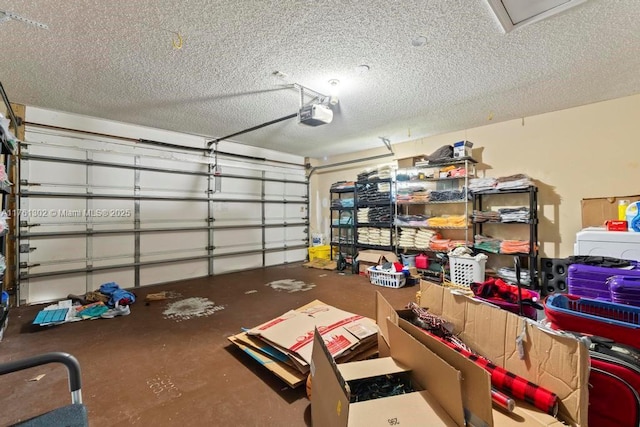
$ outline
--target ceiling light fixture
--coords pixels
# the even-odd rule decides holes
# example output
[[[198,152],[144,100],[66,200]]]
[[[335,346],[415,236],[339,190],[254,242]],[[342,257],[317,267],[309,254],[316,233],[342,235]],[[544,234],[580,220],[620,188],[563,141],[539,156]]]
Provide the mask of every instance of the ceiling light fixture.
[[[361,64],[356,67],[356,72],[359,74],[364,74],[370,71],[370,66],[365,64]]]
[[[424,46],[427,42],[427,38],[424,36],[418,36],[411,40],[411,45],[415,47],[419,47]]]
[[[332,105],[336,105],[339,103],[338,94],[338,87],[340,83],[341,82],[337,79],[330,79],[328,82],[330,86],[329,95],[330,95],[329,99],[329,103]]]

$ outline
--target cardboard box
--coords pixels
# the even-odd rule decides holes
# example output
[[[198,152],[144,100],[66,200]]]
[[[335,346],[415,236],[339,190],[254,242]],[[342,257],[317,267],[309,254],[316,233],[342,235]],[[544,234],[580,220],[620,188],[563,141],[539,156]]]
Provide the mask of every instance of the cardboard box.
[[[248,336],[257,337],[286,356],[291,363],[302,373],[308,373],[313,344],[313,332],[315,328],[320,330],[329,347],[332,357],[336,358],[354,351],[359,346],[367,348],[375,345],[378,329],[374,321],[363,316],[347,312],[325,304],[317,300],[296,310],[291,310],[274,319],[247,331]]]
[[[389,322],[385,329],[389,330],[389,338],[391,342],[391,356],[372,360],[337,364],[333,360],[320,334],[315,332],[311,372],[312,376],[311,409],[312,425],[326,427],[367,426],[428,426],[433,427],[448,426],[464,426],[464,418],[460,385],[461,377],[460,373],[393,323]],[[351,402],[352,393],[350,382],[355,380],[408,372],[416,391],[399,395],[358,402]]]
[[[587,426],[589,356],[586,346],[575,339],[543,331],[531,322],[513,314],[465,296],[455,295],[445,288],[422,280],[420,305],[437,315],[452,323],[455,333],[473,349],[498,365],[539,385],[556,393],[560,400],[558,418],[576,426]],[[380,335],[378,339],[379,352],[381,356],[389,354],[391,350],[388,327],[381,319],[389,318],[389,322],[398,325],[461,372],[463,377],[462,387],[464,408],[473,424],[504,426],[559,426],[563,424],[556,419],[519,400],[513,417],[498,410],[491,410],[491,420],[487,420],[486,395],[482,376],[458,359],[462,356],[433,339],[402,317],[410,317],[409,310],[396,310],[378,293],[376,303],[376,315],[380,328]],[[524,359],[519,359],[515,339],[525,330]]]
[[[453,144],[453,158],[460,158],[471,157],[472,151],[473,143],[469,141],[460,141]]]
[[[389,251],[375,250],[362,250],[364,251],[359,251],[357,259],[359,268],[359,273],[366,275],[368,275],[367,269],[372,266],[376,266],[384,263],[385,262],[398,262],[398,259],[395,253]]]
[[[633,196],[626,196],[599,198],[586,198],[581,201],[582,211],[582,228],[593,227],[603,227],[607,220],[618,220],[618,202],[621,200],[627,200],[631,202],[640,201],[640,195],[635,195]]]

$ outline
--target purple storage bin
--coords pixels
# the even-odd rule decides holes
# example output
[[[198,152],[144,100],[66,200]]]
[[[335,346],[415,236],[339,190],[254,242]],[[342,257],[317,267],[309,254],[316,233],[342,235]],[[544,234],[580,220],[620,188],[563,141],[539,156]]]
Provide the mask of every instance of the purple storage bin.
[[[636,262],[633,269],[625,269],[585,265],[581,264],[573,264],[569,266],[567,282],[569,293],[595,299],[610,301],[612,300],[608,282],[609,277],[620,275],[624,275],[630,277],[636,277],[640,278],[640,269]]]

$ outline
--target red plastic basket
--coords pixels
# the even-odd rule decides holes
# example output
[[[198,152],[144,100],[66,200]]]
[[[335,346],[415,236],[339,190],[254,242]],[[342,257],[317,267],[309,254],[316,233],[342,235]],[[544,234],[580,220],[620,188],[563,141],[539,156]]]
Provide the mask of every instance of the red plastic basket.
[[[573,295],[556,294],[548,297],[545,303],[545,313],[547,318],[551,323],[552,328],[599,336],[611,339],[640,349],[640,308],[632,306],[583,298]]]

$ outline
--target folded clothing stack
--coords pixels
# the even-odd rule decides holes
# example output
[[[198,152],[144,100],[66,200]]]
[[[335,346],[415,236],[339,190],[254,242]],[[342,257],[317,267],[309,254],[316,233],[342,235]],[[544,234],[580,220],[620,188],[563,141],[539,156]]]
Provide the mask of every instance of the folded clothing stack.
[[[387,202],[391,203],[390,194],[391,189],[389,183],[367,183],[369,184],[360,185],[358,188],[358,202],[370,203],[381,202]]]
[[[430,243],[429,248],[435,251],[444,252],[448,252],[450,248],[451,239],[450,241],[450,239],[434,238],[433,238]]]
[[[468,224],[467,219],[465,215],[444,215],[446,216],[432,217],[428,219],[428,225],[431,227],[446,228],[450,227],[457,228],[465,228]]]
[[[460,190],[449,190],[435,191],[431,191],[429,195],[429,201],[434,202],[456,201],[460,201],[465,200],[466,196],[466,192],[465,188]]]
[[[385,228],[381,228],[383,229],[378,229],[380,230],[379,239],[379,245],[384,246],[390,246],[396,242],[392,242],[392,236],[391,229]]]
[[[330,186],[331,190],[353,190],[355,186],[355,185],[354,181],[342,181],[334,183]]]
[[[369,212],[370,208],[361,208],[357,210],[357,220],[359,224],[364,224],[369,222]]]
[[[495,253],[500,253],[501,240],[493,238],[489,236],[479,235],[475,235],[475,242],[474,247],[478,249],[484,250],[488,252]]]
[[[418,230],[413,228],[400,228],[400,235],[399,246],[406,248],[414,248],[417,246],[415,241]]]
[[[502,267],[497,270],[497,275],[504,280],[511,283],[517,283],[517,279],[515,269],[516,268]],[[520,283],[526,285],[530,284],[530,276],[529,271],[525,270],[520,270]]]
[[[428,226],[428,217],[425,215],[397,215],[395,220],[395,224],[401,226]]]
[[[415,241],[415,248],[425,249],[429,248],[433,238],[439,237],[439,234],[432,230],[426,229],[419,229],[416,234]]]
[[[354,199],[352,198],[342,198],[340,199],[333,199],[332,202],[332,207],[335,208],[350,208],[354,207]]]
[[[497,178],[496,189],[500,190],[517,189],[524,189],[529,187],[533,185],[531,179],[527,175],[521,174],[517,174],[509,176]]]
[[[380,239],[380,228],[364,227],[362,228],[358,228],[358,243],[369,245],[379,245]]]
[[[368,168],[364,170],[359,174],[357,176],[357,180],[360,181],[379,179],[390,179],[392,175],[392,170],[390,166],[382,166],[374,169]]]
[[[473,221],[477,223],[486,222],[488,221],[497,222],[501,220],[501,215],[499,211],[483,211],[473,210]]]
[[[520,222],[525,223],[530,220],[530,212],[529,208],[523,207],[516,208],[502,208],[498,210],[500,219],[500,221],[505,222]]]
[[[392,220],[392,210],[390,206],[376,206],[378,207],[373,207],[369,209],[368,214],[368,222],[373,223],[381,223],[385,222],[390,223]]]
[[[531,247],[529,240],[503,240],[500,245],[500,253],[509,254],[525,253],[529,254]]]
[[[469,190],[472,192],[478,192],[487,191],[495,189],[496,184],[497,182],[495,178],[474,178],[469,180]]]

